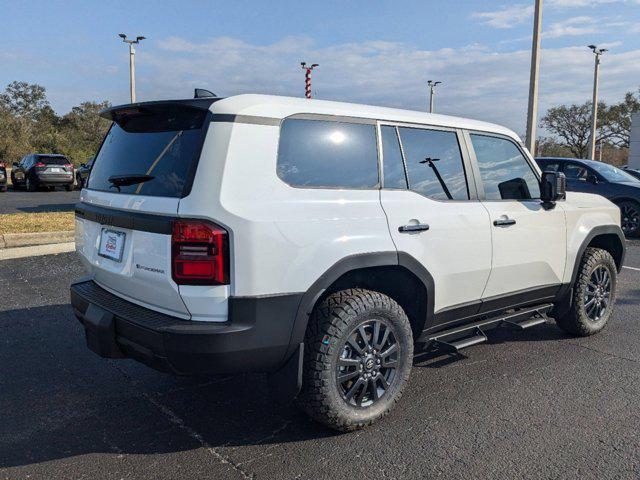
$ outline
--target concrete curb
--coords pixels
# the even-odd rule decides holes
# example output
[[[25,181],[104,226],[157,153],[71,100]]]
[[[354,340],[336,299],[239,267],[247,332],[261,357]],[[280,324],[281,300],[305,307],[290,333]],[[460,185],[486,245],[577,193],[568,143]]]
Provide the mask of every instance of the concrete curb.
[[[0,249],[0,261],[4,260],[29,257],[36,256],[56,254],[75,251],[75,242],[67,242],[65,243],[61,243],[11,248]]]
[[[31,233],[21,233],[0,235],[0,249],[12,248],[28,246],[53,244],[73,242],[74,240],[74,230],[69,231],[62,231]]]

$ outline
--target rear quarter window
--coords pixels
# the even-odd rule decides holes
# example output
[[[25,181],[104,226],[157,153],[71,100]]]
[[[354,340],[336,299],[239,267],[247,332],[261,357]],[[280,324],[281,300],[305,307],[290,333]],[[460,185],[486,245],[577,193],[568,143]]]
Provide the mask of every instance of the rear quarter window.
[[[281,127],[277,166],[277,175],[285,182],[294,187],[360,189],[377,188],[379,183],[376,134],[374,125],[318,120],[296,119],[286,119]]]

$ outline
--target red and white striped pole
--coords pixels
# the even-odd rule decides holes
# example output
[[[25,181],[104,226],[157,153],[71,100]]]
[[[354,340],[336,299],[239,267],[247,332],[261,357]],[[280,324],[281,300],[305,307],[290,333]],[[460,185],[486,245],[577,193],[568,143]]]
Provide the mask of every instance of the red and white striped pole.
[[[301,66],[304,71],[305,69],[305,94],[306,98],[310,99],[312,98],[311,91],[311,73],[314,68],[320,66],[317,64],[312,64],[309,68],[305,62],[301,62]]]

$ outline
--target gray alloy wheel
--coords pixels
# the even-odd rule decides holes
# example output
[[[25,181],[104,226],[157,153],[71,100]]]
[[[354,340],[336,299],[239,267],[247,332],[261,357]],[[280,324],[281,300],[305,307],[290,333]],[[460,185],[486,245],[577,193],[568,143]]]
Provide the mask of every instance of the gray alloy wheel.
[[[617,276],[617,267],[613,258],[606,250],[590,247],[585,250],[573,288],[570,310],[565,314],[556,318],[557,325],[567,333],[577,336],[586,336],[596,334],[604,328],[611,317],[616,298]]]
[[[343,431],[352,431],[369,425],[388,414],[400,399],[411,370],[413,354],[413,337],[410,323],[403,309],[392,299],[383,293],[357,288],[340,291],[330,294],[315,307],[310,318],[305,340],[302,389],[299,399],[300,405],[314,419],[336,430]]]

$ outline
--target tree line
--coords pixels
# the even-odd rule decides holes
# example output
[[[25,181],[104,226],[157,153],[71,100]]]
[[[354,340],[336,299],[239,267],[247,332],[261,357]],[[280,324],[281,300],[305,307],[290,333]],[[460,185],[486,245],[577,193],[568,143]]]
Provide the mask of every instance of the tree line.
[[[589,150],[589,140],[591,127],[592,101],[582,104],[562,105],[550,108],[542,118],[539,124],[554,136],[543,137],[538,140],[537,152],[538,156],[556,156],[582,158],[586,158]],[[630,143],[631,118],[634,113],[640,113],[640,89],[636,92],[627,92],[624,97],[619,103],[608,105],[603,102],[598,102],[597,134],[596,139],[597,149],[602,148],[602,159],[612,164],[623,164],[627,162]],[[599,150],[596,155],[599,156]]]
[[[10,164],[21,159],[27,153],[62,153],[76,165],[85,162],[95,154],[111,122],[99,116],[98,111],[111,105],[107,100],[101,102],[87,101],[81,103],[62,116],[57,115],[48,102],[45,88],[40,85],[14,81],[0,95],[0,160]]]
[[[20,160],[26,153],[62,153],[76,165],[85,162],[95,154],[111,122],[100,117],[97,112],[111,105],[107,100],[101,102],[87,101],[81,103],[62,116],[57,115],[48,102],[45,88],[41,85],[14,81],[8,85],[0,97],[0,160],[9,163]],[[591,101],[583,104],[562,105],[550,108],[541,119],[540,126],[550,132],[551,136],[539,138],[536,153],[540,156],[557,156],[583,158],[587,156],[591,121]],[[628,92],[620,102],[612,105],[600,101],[598,111],[598,126],[597,143],[602,146],[602,159],[616,165],[627,162],[632,114],[640,112],[640,89],[636,92]]]

